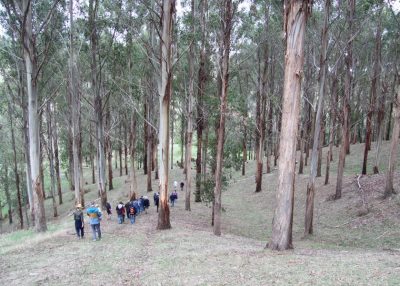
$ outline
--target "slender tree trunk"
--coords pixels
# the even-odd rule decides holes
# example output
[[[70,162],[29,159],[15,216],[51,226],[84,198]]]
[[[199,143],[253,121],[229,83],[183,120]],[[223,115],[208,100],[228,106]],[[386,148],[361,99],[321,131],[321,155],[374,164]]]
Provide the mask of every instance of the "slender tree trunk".
[[[94,184],[96,183],[95,168],[94,151],[95,151],[93,147],[94,147],[93,141],[92,130],[92,125],[93,124],[89,123],[89,153],[90,151],[89,157],[90,155],[91,170],[92,184]]]
[[[366,130],[365,146],[364,151],[364,156],[362,170],[363,175],[367,174],[367,166],[368,152],[371,148],[371,144],[372,138],[371,139],[372,127],[372,119],[375,109],[375,102],[377,97],[379,85],[380,73],[381,36],[382,31],[381,24],[381,14],[379,11],[378,16],[378,25],[375,40],[374,62],[373,73],[371,81],[370,99],[370,103],[369,110],[367,115]]]
[[[348,12],[347,16],[348,28],[348,39],[345,56],[346,75],[345,78],[345,94],[343,104],[343,111],[342,134],[342,140],[340,149],[338,166],[336,190],[335,199],[341,198],[345,160],[349,139],[349,125],[350,107],[350,103],[352,80],[352,67],[353,63],[352,50],[352,42],[353,40],[352,35],[355,6],[355,0],[348,0]]]
[[[131,182],[130,189],[130,195],[131,199],[134,194],[136,195],[137,189],[137,182],[135,168],[135,163],[136,143],[136,119],[133,115],[131,120],[130,137],[130,158],[131,162],[130,171]]]
[[[242,176],[245,176],[246,165],[247,159],[247,148],[246,144],[247,140],[247,127],[245,122],[244,127],[244,129],[242,143]]]
[[[391,125],[393,109],[393,103],[390,103],[390,107],[389,112],[387,125],[386,132],[385,140],[388,141],[390,140],[390,135]]]
[[[280,153],[278,185],[276,196],[277,200],[277,204],[274,215],[271,240],[267,246],[274,250],[283,250],[292,248],[292,236],[294,193],[295,165],[296,155],[296,145],[300,107],[301,77],[303,73],[305,28],[307,17],[311,4],[309,0],[297,1],[293,1],[285,0],[284,24],[286,36],[285,75],[284,80],[283,101],[279,155]]]
[[[119,141],[119,147],[118,151],[119,155],[119,166],[120,176],[123,176],[123,171],[122,156],[123,152],[122,147],[122,141],[123,140]],[[121,139],[123,134],[121,134],[122,132],[122,124],[120,127],[120,133],[121,137],[120,137]]]
[[[203,101],[207,79],[207,74],[206,63],[207,59],[206,50],[206,16],[207,0],[200,0],[200,18],[201,40],[200,57],[199,61],[198,80],[197,110],[197,126],[196,130],[197,134],[197,143],[196,166],[196,185],[195,202],[201,202],[201,192],[202,156],[204,121],[204,111],[203,113],[204,106]]]
[[[171,119],[172,117],[171,124],[171,151],[170,158],[171,170],[173,169],[174,161],[173,162],[174,158],[173,156],[174,150],[174,119],[175,117],[174,110],[172,107],[171,114]]]
[[[233,22],[233,9],[232,0],[224,0],[224,4],[221,8],[221,27],[220,56],[220,74],[221,84],[219,92],[220,102],[220,113],[218,127],[217,147],[215,180],[214,199],[214,222],[213,229],[215,235],[220,236],[221,234],[221,201],[222,181],[223,159],[223,155],[225,135],[225,121],[227,106],[227,99],[229,79],[229,59],[231,39],[231,34]]]
[[[185,120],[183,112],[181,115],[181,132],[180,136],[181,142],[181,154],[180,165],[183,170],[184,168],[184,161],[183,163],[184,157],[184,147],[186,142],[185,137]]]
[[[325,86],[327,67],[326,63],[327,59],[328,30],[330,10],[330,0],[325,0],[325,9],[324,26],[322,30],[321,37],[320,71],[319,74],[319,89],[317,110],[315,118],[315,127],[312,152],[311,156],[310,175],[307,187],[306,212],[305,215],[305,230],[304,234],[308,235],[313,233],[313,213],[314,207],[315,185],[316,176],[321,176],[321,166],[320,161],[322,154],[322,147],[320,153],[319,151],[320,145],[322,145],[321,135],[323,131],[321,130],[325,92]]]
[[[13,117],[15,116],[14,107],[14,103],[11,103],[11,98],[8,103],[8,110],[10,126],[11,136],[11,143],[13,151],[13,168],[15,180],[15,183],[17,194],[18,216],[19,218],[20,229],[23,229],[24,225],[23,215],[22,210],[22,202],[21,197],[20,182],[20,178],[18,170],[18,166],[17,155],[15,139],[14,130],[14,124]]]
[[[171,228],[170,219],[170,213],[168,204],[169,168],[169,114],[172,91],[172,47],[171,47],[173,31],[173,16],[175,12],[175,0],[164,0],[162,7],[162,28],[160,45],[161,43],[161,80],[159,84],[160,112],[159,129],[159,138],[160,146],[159,150],[160,176],[159,184],[160,188],[160,208],[158,218],[157,229],[167,229]]]
[[[11,197],[9,187],[8,167],[8,164],[4,164],[3,170],[4,174],[3,180],[3,187],[5,192],[8,209],[8,216],[10,226],[13,222],[12,209]]]
[[[395,74],[396,80],[395,79],[396,88],[396,98],[394,104],[394,122],[390,147],[389,163],[388,169],[386,175],[386,180],[384,197],[386,198],[390,196],[394,193],[393,182],[393,176],[397,161],[397,151],[399,143],[400,127],[400,73]]]
[[[101,204],[103,209],[105,209],[107,201],[105,168],[106,168],[104,149],[104,138],[103,115],[103,109],[102,98],[100,92],[100,76],[97,65],[97,42],[98,40],[96,22],[98,6],[98,0],[89,0],[89,25],[91,33],[90,34],[91,63],[91,78],[94,97],[94,106],[96,117],[95,119],[96,123],[96,136],[97,158],[98,183],[98,191],[101,198]]]
[[[47,106],[47,132],[48,138],[47,151],[49,163],[50,173],[51,182],[50,185],[50,189],[52,201],[53,211],[53,216],[56,217],[58,216],[56,200],[55,198],[56,180],[55,171],[54,160],[53,143],[54,145],[53,134],[53,129],[51,105],[51,101],[48,101]]]
[[[28,98],[29,135],[29,146],[31,174],[31,181],[33,192],[33,198],[35,217],[35,230],[38,232],[42,232],[47,230],[44,205],[43,191],[40,179],[40,142],[38,104],[37,81],[37,61],[34,44],[34,40],[32,22],[32,3],[28,0],[23,0],[24,22],[23,43],[24,41],[24,56],[26,71],[26,78]]]
[[[185,176],[185,210],[191,211],[190,201],[191,193],[192,177],[191,170],[192,146],[193,124],[193,110],[194,88],[194,48],[193,43],[195,35],[194,18],[195,20],[195,7],[194,0],[191,0],[191,17],[192,15],[191,31],[192,41],[190,42],[188,58],[189,68],[189,90],[187,106],[187,131],[186,154],[185,167],[186,171]]]
[[[108,184],[109,190],[113,190],[114,189],[113,184],[113,173],[112,156],[112,152],[111,133],[111,115],[109,103],[107,101],[106,114],[106,121],[105,125],[107,132],[106,137],[105,135],[106,153],[107,158],[108,174]]]
[[[148,138],[148,117],[147,96],[144,100],[144,118],[147,120],[144,120],[144,130],[143,135],[144,133],[143,154],[144,152],[143,159],[143,167],[144,175],[147,175],[148,168],[147,167],[147,143],[149,139]]]
[[[80,123],[79,125],[81,105],[80,100],[80,94],[78,90],[78,79],[75,54],[73,38],[74,38],[74,31],[73,8],[73,0],[69,0],[69,5],[70,27],[70,45],[69,74],[69,78],[71,101],[72,129],[72,139],[73,161],[73,168],[75,188],[75,204],[83,204],[83,184],[81,175],[80,156],[79,149],[80,143]]]
[[[27,106],[23,106],[23,111],[24,125],[23,130],[24,148],[26,164],[26,176],[27,192],[30,210],[29,211],[32,223],[34,224],[35,220],[34,202],[33,193],[33,187],[31,183],[32,182],[30,158],[29,138],[28,121]],[[20,98],[24,101],[22,97]]]
[[[125,121],[124,128],[124,161],[125,175],[128,175],[128,155],[127,138],[128,131],[127,128],[127,124]],[[135,151],[136,154],[136,149]],[[134,147],[136,148],[136,146]]]
[[[59,205],[63,204],[62,193],[61,183],[60,164],[59,156],[58,137],[58,130],[56,116],[54,116],[53,122],[54,120],[53,128],[54,128],[53,132],[54,136],[54,151],[55,169],[56,175],[57,189],[58,199]]]

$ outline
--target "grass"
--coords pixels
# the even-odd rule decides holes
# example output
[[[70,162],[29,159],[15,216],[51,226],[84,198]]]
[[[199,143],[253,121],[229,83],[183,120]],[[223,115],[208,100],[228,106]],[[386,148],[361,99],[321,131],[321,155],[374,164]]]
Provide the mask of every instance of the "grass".
[[[115,220],[102,222],[103,239],[95,243],[87,237],[84,241],[75,239],[72,220],[68,213],[73,205],[73,194],[69,192],[64,195],[66,203],[60,207],[61,217],[56,220],[49,218],[50,231],[44,234],[36,234],[29,230],[0,235],[0,281],[5,285],[74,285],[78,284],[99,285],[109,284],[120,285],[368,285],[400,285],[400,242],[398,238],[400,234],[400,198],[396,196],[389,200],[381,201],[383,175],[365,176],[361,180],[369,205],[369,213],[362,216],[357,215],[362,207],[360,193],[355,182],[356,168],[361,165],[359,156],[362,152],[362,145],[352,145],[352,152],[346,159],[346,175],[342,199],[336,201],[326,200],[334,191],[335,176],[331,176],[331,185],[323,186],[323,178],[318,178],[315,202],[314,234],[307,239],[303,238],[303,230],[307,168],[304,175],[296,175],[296,184],[294,223],[294,251],[274,252],[264,248],[270,237],[274,207],[277,169],[263,176],[263,192],[255,194],[254,162],[247,163],[247,174],[244,178],[238,173],[233,173],[233,178],[223,196],[222,237],[213,236],[210,224],[212,210],[205,205],[192,202],[192,212],[184,211],[184,193],[179,193],[178,203],[171,210],[172,230],[156,231],[157,213],[152,205],[148,214],[139,215],[135,225],[126,224],[118,225]],[[117,200],[127,201],[129,186],[124,182],[128,179],[124,176],[114,179],[115,190],[108,192],[108,196],[114,208]],[[145,194],[146,178],[141,171],[137,173],[139,193]],[[183,180],[182,170],[175,168],[170,175],[170,182]],[[87,202],[97,197],[95,185],[86,185],[90,191],[86,194]],[[400,175],[396,174],[395,186],[400,185]],[[387,144],[383,145],[382,163],[386,152]],[[153,181],[153,190],[157,189],[157,181]],[[51,212],[49,199],[45,207]]]

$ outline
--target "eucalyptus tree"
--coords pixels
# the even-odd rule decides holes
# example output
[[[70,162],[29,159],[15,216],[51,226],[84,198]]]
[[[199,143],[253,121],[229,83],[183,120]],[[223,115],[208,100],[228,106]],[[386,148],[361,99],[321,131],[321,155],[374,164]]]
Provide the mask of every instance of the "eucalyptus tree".
[[[175,11],[175,0],[163,0],[162,4],[160,38],[161,51],[160,58],[161,73],[158,85],[160,107],[159,128],[159,139],[160,145],[159,150],[160,176],[159,180],[160,192],[160,212],[159,210],[157,229],[167,229],[171,228],[168,203],[169,161],[169,116],[170,104],[172,93],[172,77],[173,73],[172,51],[173,19]]]
[[[270,241],[267,246],[274,250],[285,250],[293,247],[292,242],[293,209],[294,203],[294,181],[295,177],[296,145],[298,126],[298,120],[300,108],[300,100],[301,78],[303,76],[304,44],[305,29],[307,18],[311,10],[312,1],[304,0],[285,0],[284,5],[284,30],[286,38],[285,77],[283,95],[282,120],[279,153],[280,154],[279,165],[278,185],[276,195],[277,201],[277,205],[275,209],[272,230],[272,236]]]

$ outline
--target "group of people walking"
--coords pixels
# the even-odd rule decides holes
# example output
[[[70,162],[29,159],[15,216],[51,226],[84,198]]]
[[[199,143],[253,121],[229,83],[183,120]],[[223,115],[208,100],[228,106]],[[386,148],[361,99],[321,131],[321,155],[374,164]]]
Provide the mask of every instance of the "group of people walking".
[[[116,211],[118,219],[118,223],[120,224],[124,223],[125,219],[125,217],[130,220],[131,224],[135,223],[136,216],[143,212],[147,212],[148,207],[149,208],[150,204],[149,200],[147,196],[143,196],[138,199],[137,200],[133,198],[128,202],[125,204],[121,201],[117,204],[116,209]],[[107,212],[111,211],[111,205],[110,208],[107,208]]]
[[[141,196],[138,200],[134,195],[125,205],[121,200],[116,207],[116,212],[118,219],[118,224],[123,224],[125,220],[125,216],[129,220],[131,224],[135,224],[136,216],[143,212],[147,213],[147,210],[150,206],[150,202],[147,196]],[[101,234],[100,223],[102,219],[102,213],[99,206],[92,201],[85,214],[89,217],[89,223],[91,227],[93,241],[101,240]],[[79,240],[84,238],[84,214],[82,205],[78,204],[73,214],[74,218],[76,234]],[[172,208],[178,198],[177,188],[178,184],[175,180],[173,186],[174,188],[172,193],[170,194],[169,199]],[[159,207],[159,200],[160,196],[159,192],[155,192],[153,196],[154,204],[156,207],[158,213]],[[111,205],[108,201],[106,204],[106,209],[109,221],[111,220],[112,214],[112,209]],[[185,184],[181,181],[180,186],[181,192]]]

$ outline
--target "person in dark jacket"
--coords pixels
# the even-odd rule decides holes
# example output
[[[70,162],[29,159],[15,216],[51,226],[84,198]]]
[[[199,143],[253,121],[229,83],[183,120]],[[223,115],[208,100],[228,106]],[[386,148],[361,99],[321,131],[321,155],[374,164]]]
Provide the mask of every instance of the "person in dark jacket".
[[[111,204],[108,202],[106,204],[106,210],[108,215],[108,219],[111,220],[112,210]]]
[[[84,237],[84,219],[82,209],[82,205],[80,204],[78,204],[74,213],[73,212],[75,224],[75,228],[78,239],[83,239]]]
[[[159,205],[159,192],[155,192],[153,196],[154,202],[155,207],[156,205],[157,211],[158,213]]]
[[[143,196],[143,205],[145,212],[146,214],[147,212],[148,207],[149,209],[150,204],[149,200],[147,196]]]
[[[170,195],[171,208],[172,207],[174,207],[175,202],[178,198],[177,192],[174,190]]]
[[[118,223],[121,224],[123,223],[125,214],[125,208],[123,203],[121,202],[120,201],[116,208],[116,210],[118,218]]]

